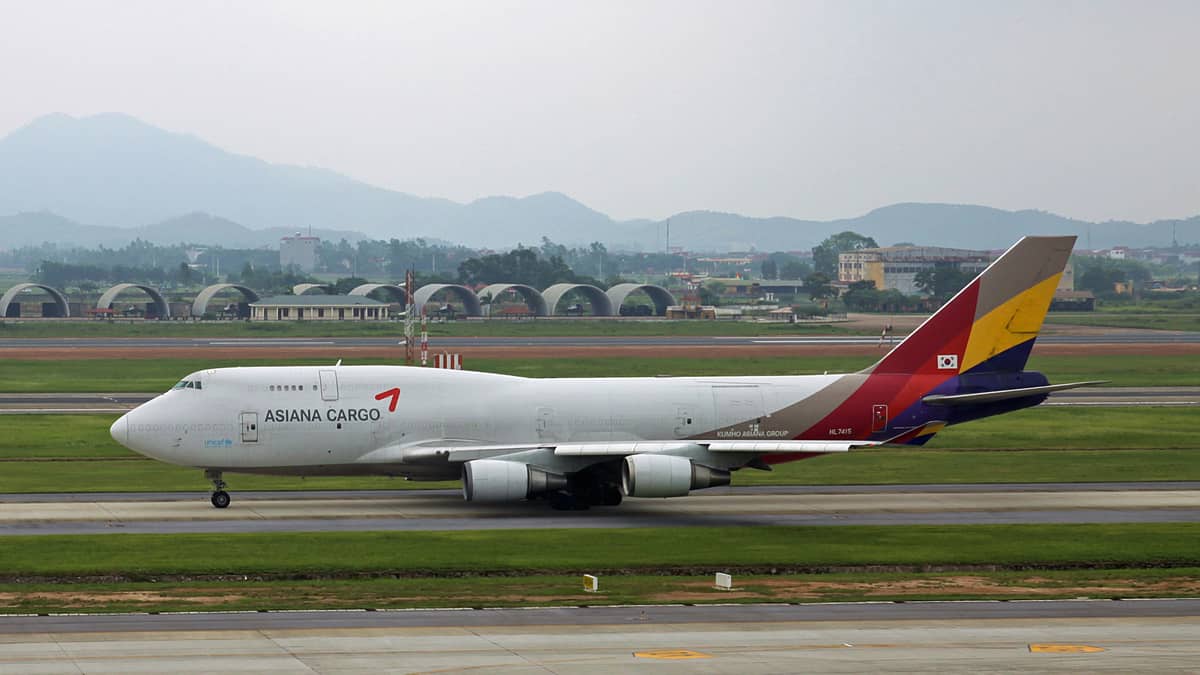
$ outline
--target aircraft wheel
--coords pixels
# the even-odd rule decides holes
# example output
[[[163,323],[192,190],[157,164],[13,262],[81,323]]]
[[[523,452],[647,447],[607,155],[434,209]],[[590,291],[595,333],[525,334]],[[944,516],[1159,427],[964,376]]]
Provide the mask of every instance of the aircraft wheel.
[[[600,504],[604,506],[616,506],[621,504],[623,499],[623,495],[620,488],[615,485],[606,485],[602,490]]]
[[[216,508],[221,509],[228,507],[231,501],[230,495],[225,490],[219,490],[212,493],[211,500],[212,505]]]
[[[578,500],[574,494],[563,492],[556,492],[548,496],[549,503],[552,509],[560,511],[565,511],[576,510],[578,507]]]

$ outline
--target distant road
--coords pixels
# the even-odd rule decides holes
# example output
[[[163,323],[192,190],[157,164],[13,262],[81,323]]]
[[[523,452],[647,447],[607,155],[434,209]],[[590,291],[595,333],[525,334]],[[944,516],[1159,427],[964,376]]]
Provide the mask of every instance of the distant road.
[[[823,345],[879,345],[879,338],[870,336],[668,336],[660,337],[644,336],[506,337],[450,337],[438,336],[431,339],[439,350],[470,347],[591,347],[720,346]],[[170,337],[108,338],[100,337],[78,338],[0,338],[0,349],[45,348],[251,348],[274,349],[328,347],[394,347],[400,344],[399,326],[395,337],[238,338],[192,338]],[[1146,331],[1113,331],[1086,335],[1044,335],[1038,338],[1038,344],[1088,345],[1093,344],[1200,344],[1200,332]],[[892,342],[902,339],[898,336]]]
[[[124,412],[159,395],[155,393],[19,393],[15,394],[0,394],[0,414],[77,414],[88,413],[107,414]],[[1050,406],[1107,407],[1140,406],[1185,407],[1200,406],[1200,387],[1093,387],[1054,393],[1044,405]]]

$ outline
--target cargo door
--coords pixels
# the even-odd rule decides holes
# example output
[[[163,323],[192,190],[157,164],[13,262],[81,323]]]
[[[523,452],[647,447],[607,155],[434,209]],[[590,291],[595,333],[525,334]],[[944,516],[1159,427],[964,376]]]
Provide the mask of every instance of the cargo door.
[[[328,370],[319,371],[321,397],[323,401],[336,401],[339,397],[337,375],[335,371]]]
[[[760,419],[766,416],[761,389],[758,385],[713,385],[712,389],[714,412],[715,428],[720,429],[744,423],[753,424],[756,429]]]
[[[674,435],[678,438],[686,438],[692,434],[692,429],[696,428],[693,415],[693,407],[689,405],[677,405],[676,412]]]
[[[555,409],[551,407],[539,407],[537,410],[537,416],[535,425],[535,429],[539,442],[553,442],[563,440],[561,437],[561,430],[555,413]]]
[[[244,412],[240,414],[241,437],[242,443],[257,443],[259,438],[258,421],[258,416],[256,412]]]

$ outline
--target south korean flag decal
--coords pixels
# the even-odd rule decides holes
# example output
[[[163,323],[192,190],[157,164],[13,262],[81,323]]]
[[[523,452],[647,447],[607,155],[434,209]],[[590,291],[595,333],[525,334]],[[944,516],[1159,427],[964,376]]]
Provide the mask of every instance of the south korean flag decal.
[[[937,369],[942,370],[957,370],[959,366],[957,354],[951,354],[947,355],[937,355]]]

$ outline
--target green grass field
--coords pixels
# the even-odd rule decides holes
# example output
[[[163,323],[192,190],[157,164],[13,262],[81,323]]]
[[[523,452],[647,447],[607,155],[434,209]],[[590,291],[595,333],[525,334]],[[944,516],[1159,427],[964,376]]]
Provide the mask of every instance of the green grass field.
[[[1049,314],[1046,323],[1070,325],[1140,329],[1150,329],[1180,331],[1200,331],[1200,313],[1190,312],[1142,311],[1108,311],[1088,313],[1079,313]]]
[[[1200,563],[1200,523],[1133,523],[1127,524],[801,527],[796,526],[646,528],[589,530],[583,537],[578,529],[218,534],[135,534],[7,536],[0,550],[0,574],[10,579],[19,576],[117,577],[134,581],[177,575],[253,575],[282,578],[310,575],[401,574],[408,576],[441,576],[483,572],[518,576],[559,571],[611,571],[692,570],[694,574],[706,569],[808,571],[857,566],[994,565],[1002,567],[1094,567],[1098,565],[1137,567],[1193,567]]]
[[[1082,482],[1200,480],[1200,408],[1037,408],[952,427],[941,433],[924,448],[867,450],[825,456],[778,466],[771,472],[748,470],[735,473],[734,485],[967,483],[1002,482]],[[7,431],[0,439],[0,492],[200,491],[208,488],[199,470],[172,466],[142,458],[114,443],[107,432],[113,415],[25,415],[0,417]],[[457,483],[415,483],[381,477],[333,477],[299,478],[229,474],[232,490],[256,490],[453,488]]]
[[[825,372],[853,372],[874,363],[876,356],[803,356],[752,356],[717,359],[675,357],[490,359],[473,357],[467,365],[473,370],[534,377],[607,377],[655,375],[694,376],[813,374]],[[279,365],[329,365],[336,357],[326,358],[306,358],[214,359],[210,358],[58,361],[8,359],[0,362],[0,392],[155,392],[164,391],[184,376],[201,369],[240,366]],[[1118,355],[1033,356],[1027,368],[1044,372],[1052,382],[1109,379],[1112,386],[1200,386],[1200,359],[1185,356],[1122,354]],[[388,363],[384,358],[345,358],[344,365]]]

